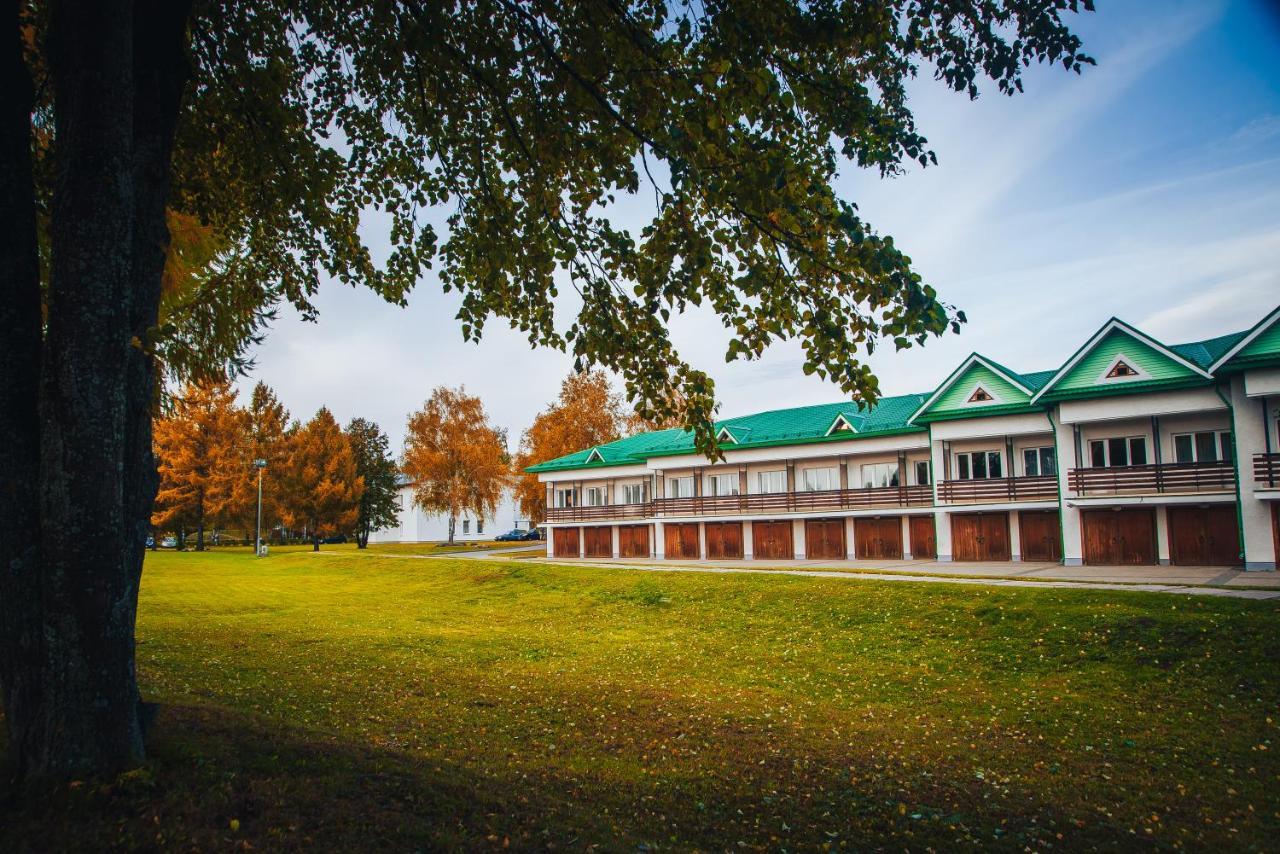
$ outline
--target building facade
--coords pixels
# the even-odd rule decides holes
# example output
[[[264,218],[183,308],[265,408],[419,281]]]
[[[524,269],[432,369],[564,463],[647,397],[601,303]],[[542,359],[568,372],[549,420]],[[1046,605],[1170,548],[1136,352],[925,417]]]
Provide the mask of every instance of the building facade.
[[[397,490],[397,525],[370,534],[370,543],[396,543],[439,542],[448,540],[448,516],[441,514],[428,514],[415,504],[411,483],[401,483]],[[465,513],[456,520],[455,540],[491,540],[501,534],[514,529],[528,530],[528,520],[520,518],[511,492],[504,492],[492,518],[480,518],[472,513]]]
[[[767,412],[716,422],[717,437],[725,459],[713,462],[694,451],[690,433],[678,429],[639,434],[530,467],[547,486],[548,555],[559,557],[644,557],[678,559],[934,559],[944,561],[1056,561],[1071,565],[1220,565],[1273,571],[1280,542],[1280,312],[1277,308],[1248,330],[1203,341],[1168,346],[1119,319],[1108,321],[1058,369],[1021,374],[975,352],[931,392],[883,398],[871,409],[847,402]]]

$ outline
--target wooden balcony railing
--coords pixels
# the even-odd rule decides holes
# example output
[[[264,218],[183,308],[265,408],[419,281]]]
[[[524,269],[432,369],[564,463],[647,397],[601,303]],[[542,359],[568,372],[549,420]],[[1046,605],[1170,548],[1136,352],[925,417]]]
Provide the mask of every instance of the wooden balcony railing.
[[[1280,487],[1280,453],[1273,453],[1269,454],[1255,454],[1254,459],[1254,478],[1257,485],[1272,488]]]
[[[651,502],[655,516],[680,516],[746,514],[757,515],[775,513],[890,507],[927,506],[932,502],[931,488],[927,485],[894,487],[757,494],[657,499]]]
[[[998,503],[1003,502],[1056,499],[1058,492],[1057,477],[1051,476],[1035,476],[941,481],[938,485],[939,501],[949,503]]]
[[[650,503],[633,503],[591,506],[547,508],[546,521],[551,522],[584,521],[647,518],[650,514]]]
[[[1080,495],[1115,494],[1219,492],[1233,490],[1235,486],[1234,466],[1229,462],[1182,463],[1101,468],[1079,468],[1070,470],[1069,478],[1070,488]]]

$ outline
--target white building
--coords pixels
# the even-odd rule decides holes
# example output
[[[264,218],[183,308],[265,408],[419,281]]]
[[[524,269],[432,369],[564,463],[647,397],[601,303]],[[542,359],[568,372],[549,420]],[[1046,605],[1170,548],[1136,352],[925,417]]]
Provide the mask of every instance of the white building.
[[[448,537],[448,516],[441,514],[428,514],[415,504],[411,483],[402,483],[398,489],[398,525],[375,532],[370,537],[369,543],[422,542],[446,541]],[[500,499],[493,518],[480,519],[470,512],[458,518],[455,530],[455,540],[492,540],[498,535],[514,529],[528,530],[529,519],[520,517],[512,493],[507,490]]]

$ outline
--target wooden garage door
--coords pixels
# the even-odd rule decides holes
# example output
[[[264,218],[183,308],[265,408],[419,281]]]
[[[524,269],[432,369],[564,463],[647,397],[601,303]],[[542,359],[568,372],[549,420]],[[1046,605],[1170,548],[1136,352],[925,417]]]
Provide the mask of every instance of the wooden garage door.
[[[1024,561],[1057,561],[1062,559],[1060,521],[1059,511],[1054,510],[1046,511],[1019,511],[1019,519],[1021,556]]]
[[[619,553],[621,557],[646,557],[650,556],[649,537],[649,525],[632,525],[630,526],[619,526]]]
[[[933,516],[910,516],[910,527],[911,554],[914,559],[936,559],[937,555],[935,521]]]
[[[953,560],[958,561],[1010,561],[1011,556],[1008,513],[991,513],[987,514],[955,514],[951,516]]]
[[[705,526],[706,551],[708,559],[739,559],[743,557],[743,537],[742,524],[738,522],[722,522],[718,523],[708,522]]]
[[[754,559],[792,559],[794,555],[792,540],[792,523],[788,521],[757,521],[752,523],[753,555]]]
[[[1178,565],[1209,565],[1232,566],[1240,563],[1240,547],[1235,506],[1230,505],[1203,508],[1183,507],[1169,507],[1168,512],[1168,523],[1171,563]]]
[[[584,541],[583,545],[585,557],[612,557],[613,553],[612,538],[612,528],[607,526],[592,526],[583,528]]]
[[[845,524],[843,520],[805,520],[805,550],[807,559],[842,559],[846,558],[845,541]]]
[[[579,528],[553,528],[553,551],[555,557],[579,557]]]
[[[901,559],[903,555],[901,516],[873,518],[859,518],[855,520],[855,538],[856,556],[860,559]]]
[[[1083,561],[1091,565],[1157,565],[1155,509],[1085,510],[1081,515]]]
[[[696,559],[700,557],[699,536],[699,527],[697,523],[672,523],[664,526],[665,557],[676,559]]]

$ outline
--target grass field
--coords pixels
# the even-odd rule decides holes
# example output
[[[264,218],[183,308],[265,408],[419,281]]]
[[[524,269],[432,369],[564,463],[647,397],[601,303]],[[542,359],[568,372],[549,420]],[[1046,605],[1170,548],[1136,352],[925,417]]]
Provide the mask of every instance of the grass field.
[[[163,704],[145,768],[113,781],[87,781],[41,799],[0,806],[0,849],[420,849],[779,850],[970,847],[1274,849],[1280,836],[1280,778],[1276,724],[1280,710],[1280,610],[1273,603],[1110,591],[1036,590],[749,575],[659,574],[511,562],[357,556],[340,551],[279,553],[263,561],[233,551],[149,555],[141,599],[138,663],[144,695]]]

